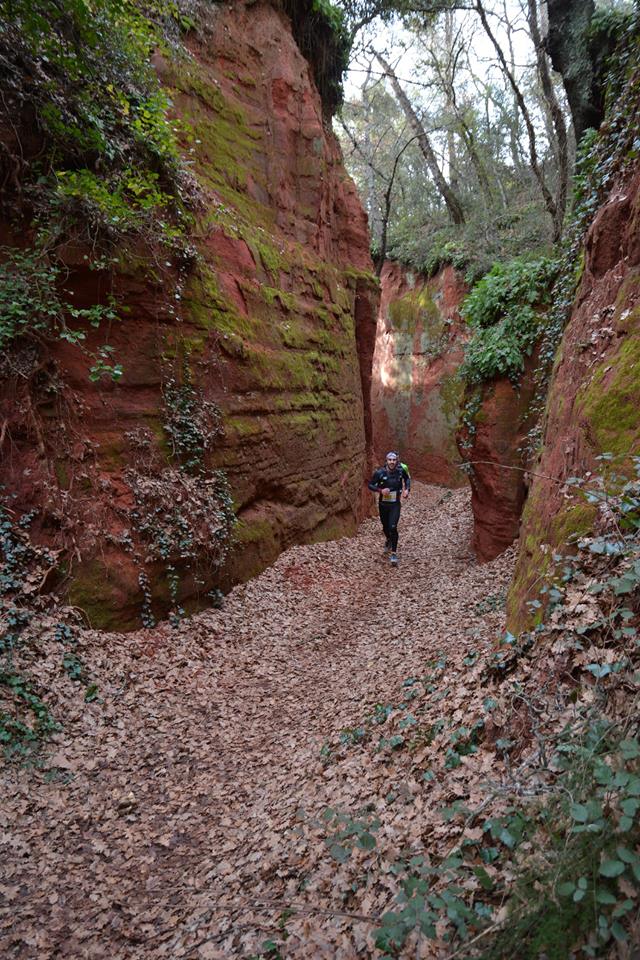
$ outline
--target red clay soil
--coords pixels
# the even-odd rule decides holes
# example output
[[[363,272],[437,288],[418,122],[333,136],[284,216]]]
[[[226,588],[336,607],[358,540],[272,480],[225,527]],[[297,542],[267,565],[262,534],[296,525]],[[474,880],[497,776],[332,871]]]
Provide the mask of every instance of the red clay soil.
[[[442,765],[452,732],[433,725],[445,714],[454,726],[473,724],[483,713],[478,656],[490,652],[501,627],[501,605],[514,558],[507,553],[492,564],[478,565],[469,553],[471,521],[467,491],[446,492],[417,484],[401,519],[400,568],[388,566],[378,520],[366,520],[355,538],[289,549],[264,574],[230,592],[222,610],[203,613],[173,630],[167,626],[124,636],[85,632],[77,649],[99,689],[99,701],[84,704],[81,689],[60,670],[60,645],[43,633],[37,651],[39,681],[49,689],[53,713],[64,726],[35,767],[6,766],[1,774],[0,842],[2,851],[0,954],[10,960],[143,960],[190,958],[220,960],[260,955],[263,942],[273,940],[286,958],[361,958],[377,956],[373,943],[378,917],[393,906],[398,879],[377,867],[380,855],[392,859],[409,846],[432,855],[450,845],[459,828],[443,821],[440,808],[457,797],[480,803],[481,783],[502,767],[492,737],[454,770]],[[366,807],[381,819],[376,851],[355,850],[344,864],[331,859],[319,815],[328,806],[356,813]],[[381,703],[392,705],[376,739],[399,727],[404,748],[349,745],[349,732],[359,728]],[[411,935],[404,956],[446,956],[452,948],[441,940],[417,943]],[[415,678],[435,675],[443,697],[411,700]],[[421,719],[411,739],[401,720],[410,708]]]

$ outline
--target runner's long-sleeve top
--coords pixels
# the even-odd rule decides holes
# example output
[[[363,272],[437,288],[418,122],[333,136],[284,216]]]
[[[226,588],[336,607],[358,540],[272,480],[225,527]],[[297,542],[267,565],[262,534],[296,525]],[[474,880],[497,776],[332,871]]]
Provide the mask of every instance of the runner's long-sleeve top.
[[[368,483],[368,487],[371,491],[380,493],[380,498],[381,502],[397,502],[400,498],[403,487],[408,491],[410,490],[411,481],[408,473],[404,468],[399,466],[394,470],[388,470],[386,466],[380,468],[375,471],[370,482]],[[383,494],[379,492],[386,488],[390,490],[390,494]]]

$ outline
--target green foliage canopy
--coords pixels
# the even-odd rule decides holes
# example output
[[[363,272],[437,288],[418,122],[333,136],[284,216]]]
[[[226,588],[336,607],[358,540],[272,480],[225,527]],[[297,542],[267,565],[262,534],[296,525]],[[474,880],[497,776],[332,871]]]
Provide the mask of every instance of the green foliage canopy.
[[[85,338],[81,327],[117,316],[110,300],[79,310],[63,286],[66,270],[59,258],[58,245],[75,238],[89,246],[93,255],[84,258],[90,268],[104,270],[111,264],[112,252],[128,238],[141,237],[150,244],[173,243],[185,232],[192,189],[180,159],[168,95],[161,86],[151,62],[152,52],[176,46],[180,30],[191,25],[173,0],[155,0],[145,4],[129,0],[0,0],[0,67],[4,80],[0,119],[5,134],[0,151],[0,174],[5,184],[5,203],[17,242],[0,250],[0,347],[22,336],[57,337],[77,343]],[[103,361],[98,368],[113,375],[119,369]],[[25,248],[19,241],[23,236],[30,242]]]
[[[167,49],[183,20],[176,4],[160,0],[144,6],[132,0],[59,0],[0,0],[0,63],[3,67],[5,94],[0,118],[14,134],[5,143],[1,160],[16,215],[30,208],[38,217],[40,227],[55,236],[86,218],[111,236],[142,226],[141,210],[159,212],[171,205],[176,215],[185,204],[184,185],[169,101],[150,62],[154,49]]]

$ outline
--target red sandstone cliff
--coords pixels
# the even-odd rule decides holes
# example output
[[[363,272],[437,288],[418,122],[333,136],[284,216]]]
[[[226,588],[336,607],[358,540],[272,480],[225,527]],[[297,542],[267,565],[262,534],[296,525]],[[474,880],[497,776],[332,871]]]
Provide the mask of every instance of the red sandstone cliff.
[[[467,288],[452,267],[446,267],[429,280],[412,275],[399,264],[387,261],[381,275],[381,295],[373,368],[372,401],[373,436],[376,455],[380,461],[387,450],[397,449],[410,467],[413,476],[425,481],[458,487],[466,482],[458,466],[460,459],[454,440],[460,411],[462,385],[454,376],[464,356],[464,343],[468,336],[466,324],[461,321],[458,310]]]
[[[599,472],[596,456],[608,452],[616,457],[616,473],[632,475],[631,456],[640,454],[640,229],[640,174],[637,170],[618,181],[594,219],[586,237],[584,269],[571,316],[556,359],[547,405],[543,452],[532,485],[523,518],[519,560],[509,599],[511,628],[515,630],[528,621],[526,602],[535,598],[542,577],[551,570],[553,553],[571,539],[590,531],[595,511],[580,495],[561,485],[568,477],[584,477],[587,471]]]
[[[527,493],[523,448],[528,432],[536,421],[530,407],[535,395],[534,357],[527,361],[524,371],[516,386],[506,377],[476,387],[475,402],[471,388],[468,395],[474,411],[470,418],[470,424],[462,427],[458,436],[459,448],[464,461],[470,464],[469,479],[472,491],[473,531],[473,549],[478,560],[486,562],[498,556],[518,538],[522,511]]]
[[[377,291],[369,257],[366,219],[352,183],[343,168],[338,144],[323,118],[323,108],[308,65],[293,40],[289,21],[275,4],[242,0],[212,9],[209,35],[191,43],[192,60],[156,63],[171,94],[185,156],[190,158],[202,200],[192,235],[193,261],[155,262],[147,249],[125,256],[109,277],[83,269],[84,249],[71,247],[63,254],[70,272],[66,284],[78,307],[95,303],[111,285],[123,321],[114,324],[109,337],[125,373],[119,383],[89,382],[87,359],[67,344],[53,344],[28,388],[15,363],[2,370],[3,455],[0,482],[16,494],[15,511],[38,510],[35,533],[61,552],[66,564],[65,592],[96,626],[117,626],[135,622],[141,605],[140,575],[149,578],[148,594],[159,615],[173,602],[189,604],[216,584],[229,584],[257,573],[289,544],[352,533],[363,512],[362,477],[368,467],[367,432],[371,363],[374,346]],[[205,554],[186,564],[170,555],[161,562],[156,529],[172,511],[202,513],[192,550],[209,540],[205,483],[216,484],[216,466],[226,470],[238,519],[237,542],[220,573],[214,573]],[[222,413],[223,434],[204,451],[209,480],[189,487],[170,464],[170,447],[189,418],[216,435],[216,406]],[[88,329],[88,349],[97,349],[104,340]]]

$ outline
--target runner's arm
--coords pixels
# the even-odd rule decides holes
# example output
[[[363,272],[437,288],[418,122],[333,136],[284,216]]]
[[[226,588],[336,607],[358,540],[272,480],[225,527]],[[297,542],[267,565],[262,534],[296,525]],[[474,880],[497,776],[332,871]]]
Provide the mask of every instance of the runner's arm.
[[[374,472],[371,480],[368,484],[368,488],[373,492],[378,493],[380,492],[380,486],[382,474],[382,471],[379,469]]]

